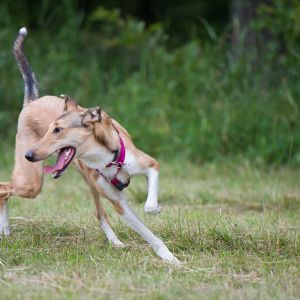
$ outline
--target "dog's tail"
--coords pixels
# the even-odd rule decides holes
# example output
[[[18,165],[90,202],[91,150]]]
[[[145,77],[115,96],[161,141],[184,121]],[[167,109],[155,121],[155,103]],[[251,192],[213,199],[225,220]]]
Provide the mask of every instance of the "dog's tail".
[[[35,100],[39,97],[38,94],[38,86],[35,75],[32,70],[25,55],[23,51],[23,45],[27,35],[27,29],[24,27],[19,30],[19,31],[18,35],[14,43],[13,50],[14,56],[19,69],[23,78],[24,84],[24,105],[30,103],[30,102]]]

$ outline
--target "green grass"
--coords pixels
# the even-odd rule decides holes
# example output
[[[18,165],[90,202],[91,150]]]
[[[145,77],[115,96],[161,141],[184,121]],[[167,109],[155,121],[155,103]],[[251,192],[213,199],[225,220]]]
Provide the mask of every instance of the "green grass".
[[[91,197],[81,178],[71,171],[58,181],[47,178],[43,192],[36,200],[12,199],[9,203],[12,228],[12,236],[0,242],[0,299],[99,298],[150,299],[215,298],[300,299],[300,222],[299,218],[300,206],[299,168],[300,158],[300,96],[297,27],[293,23],[295,10],[286,10],[285,14],[291,13],[290,19],[285,17],[266,19],[268,28],[280,27],[280,36],[292,39],[284,44],[273,39],[264,51],[252,52],[248,49],[238,59],[232,52],[227,29],[212,42],[195,38],[174,48],[161,24],[146,27],[144,23],[129,17],[123,20],[117,12],[99,8],[82,19],[81,11],[77,11],[72,1],[62,0],[60,6],[53,7],[48,18],[48,1],[41,1],[29,15],[27,10],[20,10],[19,15],[11,12],[9,0],[0,4],[0,18],[3,25],[0,30],[0,128],[5,129],[0,132],[0,180],[9,179],[13,152],[11,148],[23,97],[23,84],[14,61],[11,48],[20,24],[28,26],[29,34],[25,49],[40,86],[40,94],[68,94],[85,107],[100,106],[128,129],[137,145],[146,151],[163,159],[160,189],[160,202],[164,208],[159,216],[144,216],[142,209],[146,196],[144,179],[134,179],[128,191],[132,205],[148,226],[165,240],[169,247],[184,264],[179,268],[161,262],[144,241],[124,225],[108,203],[107,207],[115,232],[128,247],[122,250],[109,247],[95,219]],[[166,163],[170,156],[178,162]],[[233,159],[235,163],[225,162]]]
[[[166,264],[158,259],[147,244],[124,224],[105,201],[112,225],[117,235],[128,246],[124,249],[116,249],[109,246],[93,214],[93,204],[87,188],[79,176],[70,170],[58,181],[47,178],[41,195],[35,200],[12,199],[9,203],[12,235],[0,242],[0,299],[7,299],[93,299],[97,298],[116,299],[238,299],[298,299],[300,295],[300,218],[300,193],[299,182],[300,170],[287,168],[277,169],[256,169],[246,162],[239,164],[208,164],[197,166],[177,162],[172,164],[162,163],[160,190],[160,202],[164,209],[158,216],[145,216],[142,211],[145,195],[145,181],[141,178],[134,179],[128,191],[131,204],[149,227],[160,236],[183,263],[182,268]],[[8,171],[0,170],[1,180],[9,176]]]

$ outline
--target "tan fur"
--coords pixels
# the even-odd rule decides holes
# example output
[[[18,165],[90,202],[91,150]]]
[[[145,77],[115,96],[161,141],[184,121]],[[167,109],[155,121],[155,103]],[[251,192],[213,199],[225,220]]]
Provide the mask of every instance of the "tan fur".
[[[115,210],[118,214],[123,215],[124,213],[123,209],[118,202],[112,202],[113,205]]]
[[[100,194],[104,195],[113,205],[115,210],[129,226],[144,238],[149,244],[157,255],[165,261],[177,264],[181,263],[170,251],[163,241],[144,225],[131,209],[128,204],[125,193],[122,191],[122,187],[129,183],[131,177],[137,175],[143,175],[147,177],[148,187],[148,194],[144,209],[146,213],[159,213],[161,208],[157,203],[158,181],[158,172],[159,166],[156,160],[135,147],[126,130],[99,108],[87,109],[76,106],[73,100],[67,99],[65,103],[61,99],[54,97],[47,97],[43,99],[38,99],[26,105],[20,115],[16,143],[16,163],[11,182],[0,185],[0,193],[1,197],[0,206],[0,234],[10,235],[7,205],[8,198],[12,195],[33,198],[41,191],[43,180],[43,165],[42,161],[55,152],[61,149],[59,162],[64,161],[64,168],[74,158],[73,162],[91,190],[95,204],[97,218],[109,242],[116,247],[125,247],[115,234],[112,229],[100,200]],[[117,153],[122,153],[124,142],[126,153],[120,164],[112,163]],[[113,181],[112,180],[119,180],[116,186]],[[30,161],[26,162],[25,157]],[[48,103],[50,98],[51,104]]]
[[[117,149],[119,145],[119,139],[112,125],[112,122],[108,115],[104,112],[102,113],[101,126],[100,123],[96,122],[94,126],[95,136],[96,140],[101,144],[107,147],[109,150],[113,151]]]
[[[47,131],[50,124],[61,115],[64,109],[65,103],[64,99],[52,96],[45,96],[25,105],[19,116],[18,125],[18,129],[16,137],[15,158],[15,164],[12,176],[10,182],[0,182],[0,212],[10,196],[16,196],[24,198],[35,198],[41,191],[44,177],[42,169],[43,167],[43,162],[32,163],[26,160],[24,154],[44,136]],[[74,163],[77,169],[83,177],[90,189],[93,196],[96,208],[96,213],[98,220],[102,214],[107,219],[105,212],[100,202],[100,193],[99,188],[95,183],[97,176],[96,171],[89,168],[82,163],[75,159]]]
[[[159,165],[156,160],[135,147],[128,132],[116,121],[110,118],[108,114],[99,108],[85,109],[76,105],[76,103],[70,98],[66,98],[63,114],[50,124],[47,133],[30,149],[34,154],[34,161],[38,161],[43,160],[59,149],[69,146],[76,148],[76,157],[82,157],[90,149],[95,148],[99,145],[103,146],[106,150],[106,154],[111,156],[110,161],[114,158],[114,151],[119,150],[119,134],[122,136],[127,152],[131,152],[135,158],[140,170],[145,170],[152,168],[159,172]],[[93,195],[97,210],[96,214],[100,213],[105,214],[97,199],[99,193],[108,199],[113,205],[116,211],[122,215],[123,211],[120,205],[97,187],[96,181],[98,177],[97,173],[83,164],[80,160],[75,160],[75,164],[90,188]],[[54,134],[54,129],[58,127],[64,129],[58,134]],[[141,171],[136,172],[141,174]]]
[[[20,113],[16,138],[15,159],[15,165],[11,181],[0,183],[0,237],[10,235],[10,229],[7,202],[10,196],[17,196],[27,198],[34,198],[40,193],[43,183],[43,161],[55,152],[59,151],[59,158],[55,166],[45,169],[48,174],[52,169],[54,177],[59,177],[71,161],[82,176],[90,189],[95,203],[97,219],[106,236],[107,240],[115,247],[124,247],[112,229],[100,200],[100,195],[104,195],[113,205],[116,211],[128,225],[145,239],[157,255],[165,261],[180,264],[179,260],[172,254],[162,240],[146,227],[128,206],[126,196],[122,189],[128,185],[132,176],[143,175],[147,177],[148,194],[144,207],[144,212],[154,214],[159,213],[161,208],[157,201],[158,197],[158,190],[159,166],[156,160],[135,147],[128,133],[119,123],[112,119],[98,107],[87,109],[78,106],[74,100],[68,97],[60,98],[52,96],[43,97],[38,99],[38,89],[37,82],[22,48],[27,32],[26,28],[21,28],[14,44],[14,53],[16,61],[24,81],[24,98],[23,109]],[[117,155],[121,155],[122,159],[115,162]],[[123,143],[127,154],[123,156],[124,150]]]
[[[67,111],[49,126],[48,130],[44,137],[31,148],[35,155],[36,160],[43,160],[59,149],[73,144],[75,139],[78,143],[76,148],[78,157],[85,152],[87,148],[91,148],[98,143],[104,146],[111,152],[119,148],[119,136],[116,129],[119,131],[123,138],[127,150],[131,151],[134,154],[142,168],[146,168],[153,167],[157,170],[159,170],[159,166],[158,162],[147,154],[136,148],[132,141],[130,136],[126,130],[116,121],[110,118],[106,112],[102,111],[101,114],[101,121],[93,121],[85,116],[90,110],[79,107],[74,108],[74,100],[70,100],[70,104],[66,103]],[[88,127],[93,134],[91,134],[85,130],[79,130],[77,124],[83,123],[84,126]],[[52,134],[55,127],[67,128],[58,135]]]

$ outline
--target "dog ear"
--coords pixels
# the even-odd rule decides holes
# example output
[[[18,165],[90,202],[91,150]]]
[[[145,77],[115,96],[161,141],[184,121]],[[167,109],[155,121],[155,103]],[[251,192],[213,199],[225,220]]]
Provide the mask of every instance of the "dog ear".
[[[65,102],[64,111],[69,111],[77,108],[78,107],[76,101],[71,98],[68,96],[65,97]]]
[[[119,135],[114,126],[111,119],[110,118],[107,113],[103,111],[102,113],[101,120],[101,124],[98,122],[94,123],[93,129],[94,131],[94,135],[97,141],[101,144],[108,148],[110,151],[114,151],[118,149],[119,147]]]
[[[81,122],[83,126],[87,126],[91,124],[91,123],[100,122],[101,122],[101,109],[100,107],[97,107],[89,109],[87,111],[82,114],[82,118]]]

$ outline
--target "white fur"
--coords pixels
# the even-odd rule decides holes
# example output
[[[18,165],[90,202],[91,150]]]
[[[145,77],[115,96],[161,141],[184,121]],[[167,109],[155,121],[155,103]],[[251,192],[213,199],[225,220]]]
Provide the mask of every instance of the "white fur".
[[[102,217],[100,223],[101,226],[109,242],[113,244],[116,247],[124,247],[124,245],[117,237],[112,229],[108,223],[105,219],[106,218]]]
[[[80,155],[78,155],[78,158],[82,160],[89,167],[93,169],[104,170],[107,164],[113,160],[114,155],[105,148],[99,145],[96,146],[96,145],[86,150]],[[112,168],[107,168],[107,170],[114,169]]]
[[[146,240],[150,245],[154,251],[162,260],[176,264],[180,264],[180,262],[169,250],[162,240],[155,236],[153,232],[147,228],[131,209],[128,205],[124,192],[121,192],[116,189],[110,184],[100,175],[97,182],[102,190],[103,190],[105,195],[112,201],[116,202],[121,207],[122,211],[122,215],[123,219],[127,222],[129,226]]]
[[[26,27],[22,27],[19,31],[19,34],[22,35],[27,36],[27,31]]]
[[[3,206],[1,211],[0,212],[0,239],[4,233],[5,236],[8,236],[10,234],[10,230],[8,214],[7,203],[5,202]]]
[[[144,238],[150,245],[154,251],[162,260],[176,264],[180,264],[180,262],[169,250],[162,240],[157,237],[153,232],[146,227],[143,223],[135,214],[128,205],[126,198],[125,193],[118,190],[106,180],[103,176],[99,176],[97,182],[106,197],[117,204],[122,210],[121,215],[131,228]],[[125,158],[124,165],[118,174],[118,179],[126,183],[131,176],[140,174],[148,176],[148,195],[145,207],[145,212],[156,213],[161,210],[157,203],[158,189],[158,171],[153,168],[142,169],[137,160],[135,155],[128,150],[127,149]],[[106,169],[106,165],[113,160],[113,154],[100,145],[98,145],[77,156],[90,168],[99,170],[106,178],[108,178],[115,175],[117,170],[116,165]],[[101,225],[109,241],[110,241],[114,244],[122,244],[115,235],[107,222],[102,220]]]
[[[116,174],[117,170],[117,166],[112,166],[106,169],[106,165],[112,161],[115,155],[113,154],[105,148],[99,145],[98,145],[88,150],[79,157],[90,168],[99,170],[107,178],[112,178]],[[123,168],[118,174],[118,179],[122,182],[127,182],[131,176],[135,175],[138,173],[142,173],[136,162],[132,157],[131,151],[126,151],[126,154]]]
[[[148,188],[148,194],[146,202],[144,207],[144,211],[149,214],[156,214],[160,212],[161,210],[161,206],[157,204],[158,194],[158,182],[159,172],[154,168],[150,168],[147,170]]]

